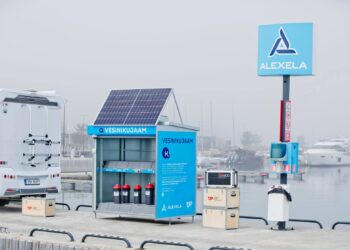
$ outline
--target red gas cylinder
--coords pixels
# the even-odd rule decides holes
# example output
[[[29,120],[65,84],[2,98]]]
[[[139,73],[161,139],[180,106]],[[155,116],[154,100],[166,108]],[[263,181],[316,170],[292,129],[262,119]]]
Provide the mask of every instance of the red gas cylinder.
[[[145,203],[148,205],[154,205],[154,192],[155,188],[153,184],[150,183],[146,185],[145,194]]]
[[[114,203],[119,204],[121,203],[121,195],[122,197],[121,193],[122,187],[120,184],[117,184],[113,186],[113,191]]]
[[[141,204],[142,202],[142,187],[139,185],[135,185],[134,188],[134,204]]]
[[[122,187],[122,202],[125,203],[130,203],[130,185],[126,184]]]

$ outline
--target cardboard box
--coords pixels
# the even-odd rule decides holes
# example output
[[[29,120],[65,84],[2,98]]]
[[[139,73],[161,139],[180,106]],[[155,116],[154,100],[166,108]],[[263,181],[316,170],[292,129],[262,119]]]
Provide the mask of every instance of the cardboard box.
[[[240,192],[238,188],[206,188],[204,191],[204,201],[203,203],[205,207],[211,207],[230,208],[238,208],[239,204]]]
[[[237,229],[239,226],[239,209],[231,209],[211,208],[204,208],[203,211],[203,226],[206,227],[216,228],[223,229]]]
[[[55,199],[43,198],[31,197],[27,197],[22,199],[22,214],[24,215],[37,216],[47,217],[51,217],[55,215]]]

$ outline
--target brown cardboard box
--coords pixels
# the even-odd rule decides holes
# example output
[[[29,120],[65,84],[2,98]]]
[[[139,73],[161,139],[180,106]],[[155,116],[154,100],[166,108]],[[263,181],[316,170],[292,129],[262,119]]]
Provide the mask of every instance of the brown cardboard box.
[[[55,199],[44,198],[30,197],[26,197],[22,199],[22,214],[24,215],[37,216],[47,217],[54,216],[55,214]]]
[[[212,208],[204,208],[203,211],[203,226],[206,227],[216,228],[223,229],[237,229],[239,226],[239,209],[232,209]]]
[[[204,191],[204,202],[203,202],[205,207],[211,207],[230,208],[238,208],[239,206],[239,201],[240,193],[238,188],[206,188]]]

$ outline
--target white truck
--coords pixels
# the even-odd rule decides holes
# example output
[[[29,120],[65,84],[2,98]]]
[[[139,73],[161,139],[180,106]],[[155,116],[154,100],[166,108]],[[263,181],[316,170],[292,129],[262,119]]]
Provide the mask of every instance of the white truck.
[[[52,92],[22,91],[16,91],[0,89],[0,206],[4,206],[12,199],[19,199],[25,196],[45,196],[49,193],[57,193],[61,191],[60,165],[61,113],[65,100],[57,96]]]

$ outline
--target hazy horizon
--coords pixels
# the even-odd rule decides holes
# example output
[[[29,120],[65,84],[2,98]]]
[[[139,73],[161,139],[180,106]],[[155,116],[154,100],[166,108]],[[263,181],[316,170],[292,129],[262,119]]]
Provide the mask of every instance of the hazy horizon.
[[[212,103],[214,135],[232,140],[234,118],[235,141],[239,142],[244,130],[250,130],[260,135],[265,143],[278,140],[279,120],[279,103],[282,93],[282,77],[257,77],[257,32],[259,24],[294,22],[314,22],[316,27],[315,42],[315,77],[291,77],[292,125],[292,138],[303,135],[309,143],[323,138],[338,137],[350,138],[350,112],[346,108],[350,96],[349,51],[350,34],[348,26],[350,22],[350,2],[344,0],[330,1],[323,0],[282,2],[277,0],[269,1],[144,1],[140,2],[128,1],[97,0],[56,1],[34,0],[29,1],[7,0],[0,2],[0,88],[21,89],[54,90],[68,100],[67,107],[67,122],[70,129],[83,120],[92,123],[110,90],[115,89],[169,87],[174,88],[185,122],[190,125],[201,126],[201,134],[210,135],[210,103]]]

